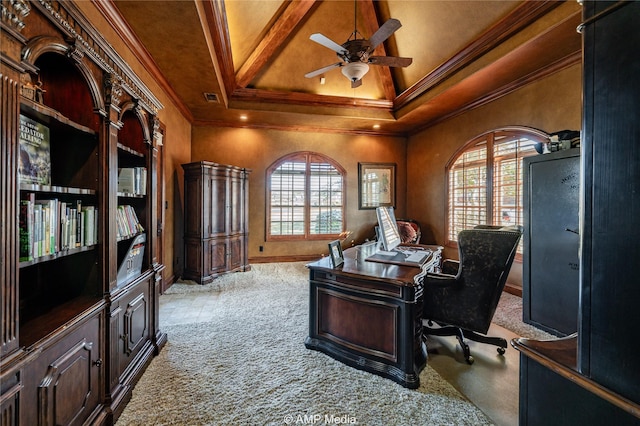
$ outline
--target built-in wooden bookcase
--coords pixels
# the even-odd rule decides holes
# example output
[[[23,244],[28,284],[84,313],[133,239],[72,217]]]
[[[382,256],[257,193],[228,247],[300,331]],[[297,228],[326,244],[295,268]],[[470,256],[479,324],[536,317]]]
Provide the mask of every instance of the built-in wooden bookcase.
[[[42,88],[41,103],[21,96],[20,109],[21,122],[25,119],[43,126],[48,132],[47,141],[50,149],[39,158],[33,158],[26,150],[20,149],[19,167],[26,170],[47,169],[41,173],[51,175],[40,183],[34,183],[18,177],[20,206],[20,235],[19,296],[20,346],[28,347],[60,327],[73,317],[101,299],[102,290],[98,268],[99,238],[86,239],[78,232],[93,232],[84,228],[83,219],[87,218],[86,209],[90,208],[99,215],[102,209],[98,197],[98,175],[101,171],[98,153],[99,140],[92,100],[82,76],[69,62],[68,58],[56,53],[44,53],[35,63],[39,70],[38,85]],[[29,135],[29,128],[21,123],[20,135]],[[95,235],[99,235],[97,220],[91,219]],[[41,212],[34,218],[34,209]],[[71,232],[76,235],[67,238]]]
[[[145,136],[141,121],[145,119],[136,115],[133,109],[129,109],[122,114],[121,121],[122,125],[118,132],[117,149],[118,181],[118,220],[127,219],[127,230],[117,232],[117,263],[119,272],[129,268],[138,268],[142,271],[150,269],[149,250],[146,246],[146,234],[149,230],[150,222],[148,189],[149,183],[150,149],[149,138]],[[121,185],[128,170],[130,173],[133,185]],[[134,254],[142,257],[138,260],[141,264],[132,262],[132,249],[140,251]],[[122,285],[131,280],[119,276],[117,284]],[[139,238],[143,233],[145,238]]]
[[[73,2],[41,0],[2,2],[0,22],[0,96],[0,291],[0,416],[2,425],[113,424],[130,398],[133,387],[152,358],[167,340],[159,328],[159,298],[163,266],[153,253],[158,252],[156,150],[157,113],[162,106],[115,50],[91,25]],[[120,192],[118,182],[120,168],[139,172],[131,182],[134,186]],[[122,232],[119,216],[120,206],[127,206],[131,228],[131,232]],[[123,280],[120,273],[123,266],[131,268]]]

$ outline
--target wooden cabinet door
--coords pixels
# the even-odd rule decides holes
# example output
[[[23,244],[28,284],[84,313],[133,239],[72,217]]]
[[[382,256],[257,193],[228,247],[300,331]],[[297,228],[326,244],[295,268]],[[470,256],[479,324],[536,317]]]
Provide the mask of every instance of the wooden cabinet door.
[[[202,212],[209,224],[209,228],[208,237],[212,238],[226,235],[227,231],[227,208],[229,200],[228,193],[228,180],[226,176],[214,175],[210,177],[205,199],[208,198],[209,202]]]
[[[234,235],[245,232],[244,225],[245,227],[244,214],[245,209],[244,200],[244,172],[234,172],[230,178],[230,191],[228,211],[229,217],[229,234]]]
[[[100,401],[100,378],[102,374],[102,359],[100,343],[100,315],[96,315],[74,332],[46,350],[38,361],[32,366],[38,378],[38,383],[36,395],[37,403],[37,419],[29,418],[22,418],[24,424],[51,425],[81,425],[93,414]],[[30,411],[29,415],[35,414],[35,410],[28,410],[29,402],[21,400],[21,408],[25,411]]]
[[[201,176],[185,175],[185,203],[184,222],[185,236],[193,238],[202,238],[205,231],[203,216],[198,213],[203,209],[203,193],[202,189],[203,185],[203,177]]]
[[[151,315],[152,303],[150,291],[154,284],[154,274],[147,274],[125,294],[119,299],[114,302],[111,314],[111,385],[111,391],[115,390],[118,384],[122,382],[127,370],[136,356],[149,341],[151,334]]]
[[[208,262],[206,265],[208,270],[206,275],[216,275],[228,270],[229,260],[227,245],[227,241],[224,239],[211,239],[204,243],[207,244],[208,258]]]
[[[244,265],[244,238],[240,236],[232,238],[228,240],[229,263],[229,269],[231,270],[239,268]]]

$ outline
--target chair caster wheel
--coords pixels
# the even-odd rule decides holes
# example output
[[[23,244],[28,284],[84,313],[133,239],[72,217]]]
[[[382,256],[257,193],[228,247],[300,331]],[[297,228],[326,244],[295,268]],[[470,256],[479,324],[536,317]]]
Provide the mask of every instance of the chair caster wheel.
[[[466,358],[466,360],[467,364],[472,365],[474,363],[474,359],[473,356],[470,356]]]
[[[497,351],[500,355],[504,355],[506,351],[505,348],[499,347],[498,349],[497,347]]]

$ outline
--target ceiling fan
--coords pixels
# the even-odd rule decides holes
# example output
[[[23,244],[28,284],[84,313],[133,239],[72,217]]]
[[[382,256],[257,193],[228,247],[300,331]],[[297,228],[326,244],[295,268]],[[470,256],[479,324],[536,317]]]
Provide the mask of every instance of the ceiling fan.
[[[355,25],[357,0],[354,5],[354,30],[346,42],[341,45],[337,43],[320,33],[315,33],[310,36],[311,40],[336,52],[341,61],[305,74],[305,78],[312,78],[336,68],[342,68],[342,72],[351,82],[351,87],[356,88],[362,85],[362,77],[369,71],[369,64],[373,65],[397,67],[408,67],[412,62],[412,58],[383,56],[369,56],[377,47],[401,27],[400,21],[392,18],[386,21],[368,40],[364,38]]]

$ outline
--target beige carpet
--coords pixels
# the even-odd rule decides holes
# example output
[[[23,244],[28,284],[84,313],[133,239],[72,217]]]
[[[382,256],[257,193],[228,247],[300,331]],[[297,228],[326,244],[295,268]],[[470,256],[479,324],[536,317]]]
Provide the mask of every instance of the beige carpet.
[[[134,390],[132,399],[117,422],[117,426],[134,425],[272,425],[305,424],[410,425],[489,425],[490,420],[430,367],[425,368],[420,377],[422,386],[416,390],[406,389],[392,381],[348,367],[321,353],[306,349],[303,343],[308,331],[308,272],[302,262],[274,264],[256,264],[250,272],[226,275],[205,286],[189,283],[176,283],[166,292],[173,294],[197,292],[215,299],[215,315],[211,322],[183,324],[163,327],[169,341],[160,354],[154,359]],[[504,302],[509,306],[502,311],[516,310],[517,298]],[[502,312],[497,317],[509,318],[509,314]]]

